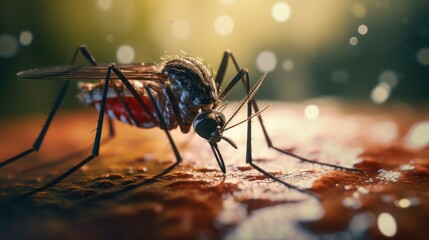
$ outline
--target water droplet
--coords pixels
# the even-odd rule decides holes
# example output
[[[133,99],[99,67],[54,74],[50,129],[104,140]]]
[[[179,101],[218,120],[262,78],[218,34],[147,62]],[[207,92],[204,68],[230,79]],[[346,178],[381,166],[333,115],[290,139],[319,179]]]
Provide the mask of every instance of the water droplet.
[[[401,165],[400,166],[400,170],[403,171],[410,171],[414,169],[415,167],[413,165],[407,164],[403,164]]]
[[[353,15],[358,18],[362,18],[366,16],[367,10],[364,4],[357,2],[352,5],[351,10]]]
[[[258,55],[256,60],[256,64],[259,70],[263,72],[268,72],[272,71],[276,67],[277,61],[276,55],[273,52],[269,51],[263,51]]]
[[[179,20],[172,24],[171,27],[172,33],[175,38],[182,40],[188,38],[190,34],[191,30],[191,26],[189,22],[184,20]]]
[[[417,123],[410,129],[408,133],[405,137],[406,144],[410,147],[415,148],[421,148],[425,147],[429,145],[429,121],[424,121]]]
[[[356,37],[352,37],[349,39],[349,43],[354,46],[358,44],[358,38]]]
[[[117,58],[120,63],[128,64],[129,63],[133,62],[135,55],[135,53],[134,48],[129,45],[122,45],[118,48],[117,53]]]
[[[378,216],[377,220],[377,224],[380,231],[383,235],[387,237],[391,237],[395,235],[397,230],[397,227],[396,222],[394,218],[391,214],[387,213],[382,213]]]
[[[368,212],[363,212],[365,213],[360,213],[355,215],[350,221],[349,226],[348,228],[355,234],[363,233],[364,232],[370,228],[374,223],[375,221],[375,217],[372,213]]]
[[[346,190],[350,190],[351,188],[351,186],[349,185],[345,185],[344,188]]]
[[[24,46],[27,46],[31,44],[33,40],[33,36],[31,32],[29,31],[24,31],[20,33],[19,39],[20,43]]]
[[[289,71],[293,70],[294,66],[294,62],[292,60],[288,59],[286,59],[285,61],[284,59],[282,66],[285,71]]]
[[[400,172],[393,171],[389,171],[382,169],[378,170],[379,174],[376,178],[386,182],[395,182],[399,181],[401,174]]]
[[[368,194],[369,192],[370,191],[366,188],[361,186],[360,185],[357,189],[359,193],[364,194]]]
[[[346,70],[342,69],[336,69],[331,75],[331,80],[336,83],[344,83],[348,81],[349,81],[350,77],[348,72]]]
[[[18,43],[15,37],[11,35],[7,34],[4,34],[0,35],[0,57],[6,58],[14,56],[18,50]]]
[[[423,48],[419,50],[418,51],[416,55],[418,61],[421,65],[425,66],[429,66],[429,48]]]
[[[228,35],[233,31],[234,27],[234,23],[233,19],[230,16],[224,15],[220,16],[215,20],[214,26],[216,31],[216,32],[220,34],[221,35]]]
[[[291,9],[289,5],[287,3],[283,2],[277,2],[272,6],[271,13],[271,14],[275,21],[280,22],[284,22],[288,20],[290,18],[291,14]]]
[[[361,201],[359,199],[351,197],[347,197],[342,200],[342,205],[350,209],[359,209],[362,205]]]
[[[362,35],[366,35],[368,31],[368,27],[365,25],[363,24],[359,26],[358,29],[358,33]]]
[[[304,115],[307,119],[312,120],[318,118],[320,111],[318,107],[318,106],[312,104],[307,106],[306,106],[304,110]]]
[[[373,102],[379,104],[383,103],[388,99],[390,95],[391,89],[390,85],[389,85],[385,83],[380,83],[372,90],[371,94],[371,98]]]
[[[410,207],[412,203],[410,199],[404,198],[401,199],[396,201],[395,200],[395,205],[401,208],[406,208]]]
[[[112,5],[112,1],[110,0],[98,0],[98,4],[101,9],[106,10],[110,9]]]

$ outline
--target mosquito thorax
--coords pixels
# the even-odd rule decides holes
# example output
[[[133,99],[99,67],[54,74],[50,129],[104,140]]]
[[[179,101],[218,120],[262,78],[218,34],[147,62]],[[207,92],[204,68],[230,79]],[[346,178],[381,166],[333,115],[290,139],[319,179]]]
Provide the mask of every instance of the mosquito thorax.
[[[220,141],[222,135],[221,131],[224,126],[226,121],[223,113],[218,111],[212,110],[205,110],[198,114],[193,122],[193,126],[196,133],[203,138],[207,140],[211,143],[216,143]]]
[[[176,97],[183,103],[189,106],[202,106],[214,103],[218,101],[217,89],[212,74],[207,68],[201,60],[196,59],[189,57],[183,57],[179,58],[175,58],[170,60],[165,63],[162,72],[171,79],[171,86],[177,95]]]

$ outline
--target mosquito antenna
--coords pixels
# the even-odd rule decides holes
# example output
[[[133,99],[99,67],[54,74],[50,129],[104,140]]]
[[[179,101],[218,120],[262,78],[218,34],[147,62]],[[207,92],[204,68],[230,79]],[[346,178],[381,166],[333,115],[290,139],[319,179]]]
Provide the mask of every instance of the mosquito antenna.
[[[256,83],[249,93],[243,100],[235,111],[225,124],[221,130],[222,131],[224,131],[225,128],[230,122],[237,114],[242,107],[251,99],[252,99],[261,85],[265,78],[267,74],[267,72],[266,71]]]
[[[225,166],[224,161],[218,147],[216,143],[211,143],[210,145],[214,155],[215,155],[216,161],[217,161],[220,168],[223,173],[226,173],[226,169]]]
[[[218,111],[223,112],[223,109],[224,111],[227,106],[229,102],[225,102],[225,103],[221,105],[218,109]]]
[[[267,106],[263,109],[259,111],[251,116],[235,124],[224,129],[223,131],[226,131],[239,125],[257,116],[258,116],[264,111],[269,108],[272,104],[271,102],[271,104]]]

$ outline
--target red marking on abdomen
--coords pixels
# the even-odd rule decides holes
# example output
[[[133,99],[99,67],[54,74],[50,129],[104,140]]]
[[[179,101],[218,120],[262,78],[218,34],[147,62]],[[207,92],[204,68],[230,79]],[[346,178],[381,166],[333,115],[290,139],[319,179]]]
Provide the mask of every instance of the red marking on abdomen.
[[[124,102],[127,104],[130,110],[133,115],[136,122],[134,124],[127,111],[121,102],[118,98],[107,98],[106,101],[105,112],[110,118],[119,120],[123,122],[131,125],[135,125],[139,127],[146,128],[150,128],[156,126],[156,125],[138,102],[135,97],[123,97]],[[148,106],[154,116],[154,108],[148,96],[143,96],[142,99],[147,106]],[[97,101],[92,103],[98,110],[100,109],[101,101]]]

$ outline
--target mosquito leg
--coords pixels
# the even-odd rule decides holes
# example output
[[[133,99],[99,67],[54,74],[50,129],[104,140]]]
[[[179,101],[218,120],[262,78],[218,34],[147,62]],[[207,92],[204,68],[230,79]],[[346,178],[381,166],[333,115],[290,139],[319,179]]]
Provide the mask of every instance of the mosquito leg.
[[[229,59],[230,57],[235,68],[238,73],[220,95],[220,99],[223,99],[229,92],[236,83],[241,79],[245,88],[248,94],[249,88],[246,83],[250,81],[249,80],[248,73],[241,73],[247,69],[241,69],[238,64],[233,54],[229,51],[225,51],[215,80],[218,84],[220,89],[222,83],[228,66]],[[357,169],[338,166],[333,164],[325,163],[307,159],[303,157],[297,155],[293,153],[282,149],[275,146],[274,145],[267,131],[261,115],[257,115],[266,142],[269,148],[273,149],[284,154],[291,156],[298,159],[302,161],[331,167],[344,170],[358,172],[362,173],[363,171]],[[250,100],[249,104],[251,103],[253,108],[256,113],[260,111],[256,100]]]
[[[43,140],[55,115],[57,111],[59,106],[63,99],[69,84],[69,81],[65,81],[53,105],[46,121],[44,124],[42,129],[35,141],[32,147],[4,161],[0,162],[0,168],[13,162],[33,152],[37,152],[40,148],[43,142]]]
[[[160,127],[163,129],[167,136],[176,158],[177,162],[181,162],[181,157],[175,144],[170,134],[166,124],[164,120],[163,115],[157,104],[155,99],[152,94],[149,86],[145,85],[144,88],[148,95],[155,110],[156,115],[158,119],[154,116],[150,109],[144,102],[140,95],[137,92],[129,81],[125,76],[120,70],[113,64],[112,69],[114,72],[127,88],[130,92],[137,100],[142,107],[155,123],[159,123]]]
[[[312,196],[320,200],[320,198],[316,195],[306,190],[297,187],[284,181],[270,173],[253,163],[252,152],[252,129],[251,124],[252,126],[252,120],[251,122],[250,118],[252,114],[252,103],[254,100],[253,98],[248,101],[247,106],[247,118],[249,119],[247,122],[247,130],[246,151],[246,162],[256,170],[263,174],[264,175],[286,186],[287,187]],[[246,77],[246,91],[249,95],[250,89],[250,82],[247,74]]]
[[[132,124],[137,125],[137,122],[131,110],[128,105],[123,98],[122,94],[119,89],[115,86],[113,87],[119,100],[123,106],[127,113],[130,118]]]
[[[89,50],[86,46],[87,45],[80,45],[75,51],[73,55],[71,60],[71,64],[72,64],[76,61],[77,55],[80,52],[88,62],[89,64],[93,66],[97,66],[96,61],[92,54],[91,54]]]
[[[182,160],[181,156],[173,139],[168,129],[163,117],[161,110],[152,94],[149,86],[145,84],[144,88],[150,99],[153,106],[154,106],[155,112],[159,120],[160,127],[163,129],[166,134],[168,139],[176,158],[176,162],[164,170],[160,173],[150,178],[145,180],[142,182],[129,185],[124,188],[117,191],[104,193],[85,199],[78,204],[86,204],[92,202],[117,196],[133,190],[141,186],[155,181],[166,174],[172,171]],[[114,69],[115,73],[121,73],[116,75],[122,80],[125,86],[129,86],[128,90],[134,95],[133,91],[136,93],[135,97],[143,102],[141,98],[129,82],[129,80],[122,74],[118,68]]]
[[[86,164],[99,155],[99,152],[101,137],[103,122],[105,111],[104,111],[106,103],[107,95],[108,90],[111,70],[111,66],[109,66],[106,76],[104,85],[99,114],[96,131],[94,142],[91,155],[86,158],[76,165],[58,177],[52,180],[48,183],[41,187],[40,187],[9,200],[4,203],[1,203],[0,206],[8,205],[9,204],[14,203],[38,192],[40,192],[53,186],[60,182],[67,177],[79,169]]]
[[[89,64],[93,66],[98,66],[94,57],[90,52],[86,45],[83,44],[76,48],[76,49],[73,55],[72,54],[71,64],[75,63],[79,51],[88,62]],[[108,116],[109,131],[109,135],[112,139],[115,135],[115,132],[113,120]]]

